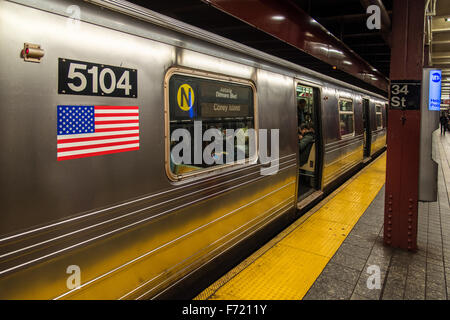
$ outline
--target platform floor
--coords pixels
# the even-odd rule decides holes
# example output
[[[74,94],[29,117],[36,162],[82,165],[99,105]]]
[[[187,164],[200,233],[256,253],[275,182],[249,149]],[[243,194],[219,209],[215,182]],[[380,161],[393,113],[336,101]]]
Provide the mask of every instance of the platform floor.
[[[449,299],[450,286],[450,211],[449,207],[450,175],[450,135],[442,136],[435,132],[435,143],[434,153],[439,165],[438,176],[438,202],[419,202],[418,245],[418,253],[412,253],[383,246],[383,220],[384,192],[383,188],[358,222],[350,234],[317,279],[303,299],[311,299],[402,300],[444,300]],[[368,288],[367,281],[370,276],[366,269],[371,265],[376,265],[380,267],[381,282],[380,288]]]
[[[434,151],[439,164],[438,189],[438,202],[419,202],[418,253],[410,253],[397,249],[388,248],[383,245],[384,193],[385,169],[386,154],[381,156],[325,199],[309,212],[236,267],[198,295],[195,299],[230,300],[275,299],[279,300],[354,299],[362,300],[379,299],[448,299],[450,290],[450,210],[449,206],[450,186],[450,134],[444,137],[436,136],[437,146]],[[368,266],[378,266],[380,273],[380,286],[368,288],[367,281],[372,273],[368,273]]]

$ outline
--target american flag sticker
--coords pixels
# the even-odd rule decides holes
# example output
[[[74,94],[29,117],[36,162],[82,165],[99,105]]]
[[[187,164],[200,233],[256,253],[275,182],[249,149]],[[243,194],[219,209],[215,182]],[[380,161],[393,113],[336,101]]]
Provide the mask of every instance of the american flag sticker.
[[[136,106],[79,106],[57,105],[57,160],[59,161],[87,157],[130,151],[139,150],[139,108]]]

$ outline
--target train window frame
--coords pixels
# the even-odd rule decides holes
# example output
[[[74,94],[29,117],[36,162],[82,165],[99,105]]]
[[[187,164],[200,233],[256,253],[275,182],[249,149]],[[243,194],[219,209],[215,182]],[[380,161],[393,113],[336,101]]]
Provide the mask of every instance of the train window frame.
[[[355,116],[354,111],[355,111],[353,99],[347,98],[341,98],[341,96],[338,100],[338,106],[337,104],[339,115],[338,123],[338,127],[340,138],[340,140],[356,136],[355,135]],[[353,132],[342,135],[341,132],[340,128],[341,114],[352,114]],[[352,107],[352,111],[341,111],[341,109],[340,105],[341,101],[351,102]]]
[[[170,181],[175,182],[179,182],[196,180],[220,174],[225,171],[232,170],[257,163],[259,152],[258,136],[259,132],[258,122],[258,105],[257,88],[253,81],[245,79],[200,70],[181,67],[171,67],[166,73],[164,79],[164,100],[165,154],[165,168],[166,174]],[[221,164],[206,168],[180,174],[172,173],[170,162],[170,119],[169,82],[173,75],[178,75],[228,83],[247,86],[251,88],[253,95],[253,122],[255,133],[255,155],[244,160]]]
[[[377,130],[383,129],[383,114],[382,105],[380,104],[376,104],[375,107],[375,118],[376,126]],[[380,116],[381,117],[380,126],[378,126],[378,116]],[[377,108],[377,107],[379,107],[379,112]]]

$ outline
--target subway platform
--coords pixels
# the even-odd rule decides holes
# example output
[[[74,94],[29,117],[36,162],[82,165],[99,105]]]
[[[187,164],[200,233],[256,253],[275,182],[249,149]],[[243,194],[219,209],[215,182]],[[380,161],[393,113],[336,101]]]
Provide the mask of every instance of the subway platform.
[[[359,300],[449,300],[450,284],[450,210],[449,206],[450,186],[450,134],[441,137],[437,130],[434,134],[434,158],[439,163],[438,184],[438,202],[419,202],[418,251],[414,253],[383,246],[384,192],[386,153],[381,156],[269,242],[198,295],[196,300]]]

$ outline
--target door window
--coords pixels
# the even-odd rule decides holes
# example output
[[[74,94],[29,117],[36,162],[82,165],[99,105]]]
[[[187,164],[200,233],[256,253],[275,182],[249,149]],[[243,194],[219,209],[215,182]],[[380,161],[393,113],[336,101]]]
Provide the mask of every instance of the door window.
[[[341,138],[355,134],[354,133],[354,116],[353,101],[348,99],[340,99],[339,102],[339,119],[340,123],[339,125]]]

